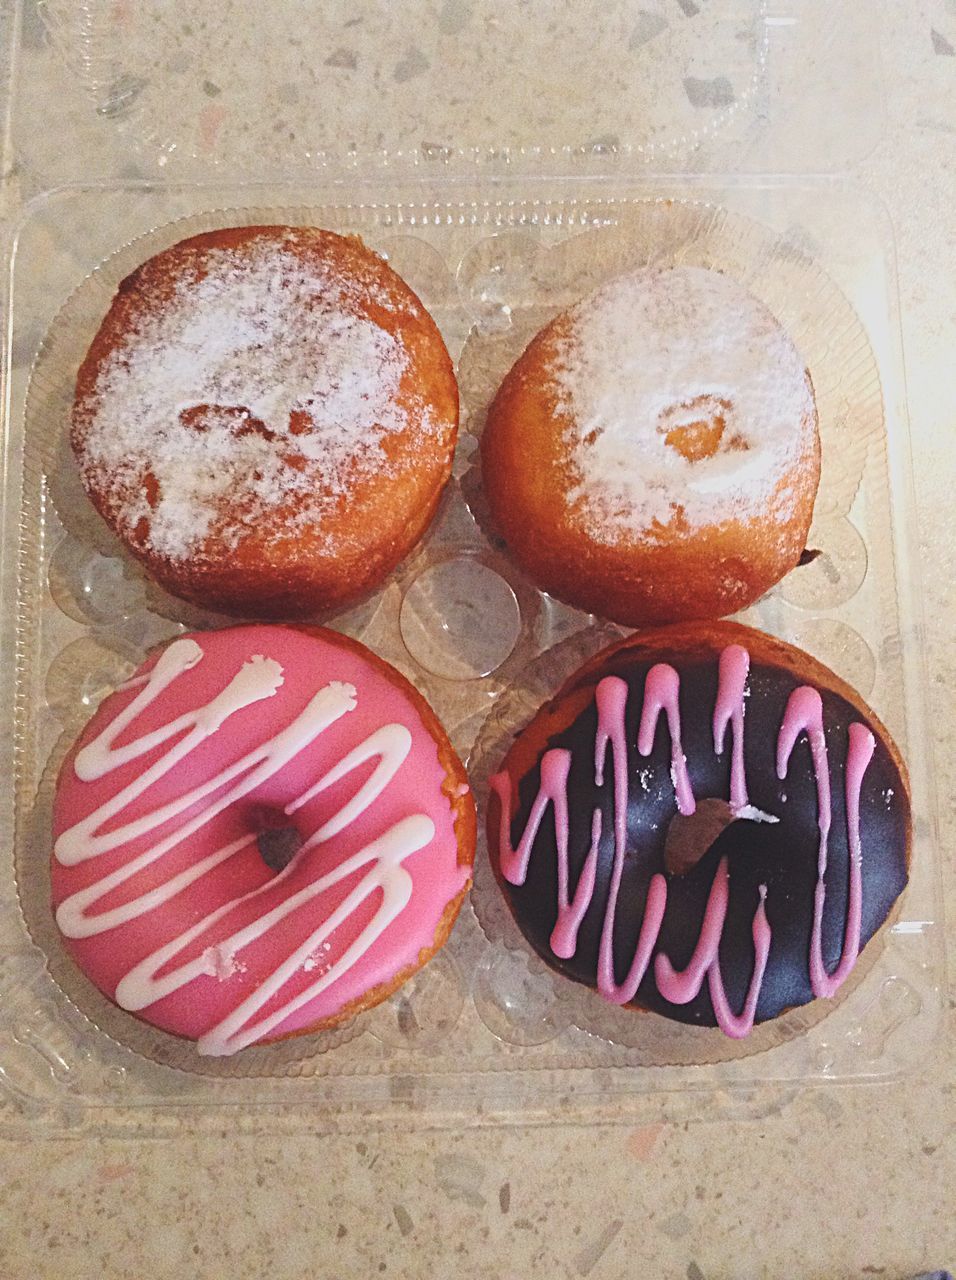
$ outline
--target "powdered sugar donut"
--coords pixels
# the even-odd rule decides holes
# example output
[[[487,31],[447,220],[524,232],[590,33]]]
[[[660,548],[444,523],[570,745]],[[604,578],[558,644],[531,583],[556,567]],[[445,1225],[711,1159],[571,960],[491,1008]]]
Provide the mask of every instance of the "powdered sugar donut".
[[[359,596],[382,580],[417,541],[431,519],[450,470],[457,435],[458,397],[453,368],[440,334],[419,299],[388,265],[357,239],[311,228],[247,227],[210,232],[179,243],[152,258],[124,280],[78,374],[71,437],[86,491],[105,521],[160,584],[175,595],[227,612],[264,617],[304,617]]]
[[[519,562],[542,588],[573,604],[630,625],[721,616],[747,606],[796,564],[805,547],[820,471],[816,410],[809,376],[793,343],[767,308],[733,280],[713,270],[682,267],[640,270],[614,280],[557,318],[536,336],[505,379],[491,407],[482,443],[483,479],[494,519]]]
[[[68,755],[60,772],[53,811],[52,901],[65,946],[84,973],[109,999],[157,1027],[197,1041],[200,1054],[225,1055],[256,1042],[330,1026],[383,999],[424,963],[447,938],[470,881],[475,835],[474,806],[462,767],[430,708],[399,673],[358,644],[328,630],[254,626],[178,637],[104,701]]]

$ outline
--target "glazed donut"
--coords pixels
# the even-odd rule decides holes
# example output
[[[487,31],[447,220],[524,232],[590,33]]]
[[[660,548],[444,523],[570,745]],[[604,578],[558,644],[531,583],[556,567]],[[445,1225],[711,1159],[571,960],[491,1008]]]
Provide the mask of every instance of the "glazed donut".
[[[631,626],[715,618],[747,607],[796,564],[804,551],[821,469],[817,419],[810,378],[792,342],[766,307],[736,282],[712,269],[646,268],[614,280],[552,321],[536,336],[508,374],[491,405],[481,445],[483,478],[492,517],[518,562],[541,588],[573,605]]]
[[[196,1041],[200,1054],[225,1055],[257,1042],[332,1026],[386,998],[445,942],[469,884],[475,837],[475,810],[463,769],[430,708],[402,676],[359,644],[329,630],[249,626],[176,638],[104,701],[66,757],[59,774],[53,812],[52,900],[58,929],[74,962],[107,998],[158,1028]]]
[[[433,320],[405,282],[360,240],[321,230],[280,226],[224,229],[196,236],[155,255],[124,280],[78,372],[70,438],[86,491],[107,524],[159,584],[176,596],[239,616],[304,618],[358,597],[377,585],[416,543],[431,520],[450,472],[457,434],[458,396],[451,360]]]
[[[667,628],[629,638],[585,665],[517,738],[492,783],[487,826],[491,864],[516,922],[535,951],[558,972],[595,988],[604,999],[742,1038],[757,1023],[840,990],[863,948],[885,923],[908,879],[911,822],[905,767],[888,733],[855,692],[808,654],[761,633],[729,622]]]

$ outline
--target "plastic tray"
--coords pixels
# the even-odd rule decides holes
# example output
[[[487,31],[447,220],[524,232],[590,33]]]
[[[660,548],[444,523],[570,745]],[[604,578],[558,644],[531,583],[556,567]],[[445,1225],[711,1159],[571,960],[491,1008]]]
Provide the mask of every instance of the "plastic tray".
[[[449,1123],[761,1114],[812,1081],[880,1080],[914,1066],[939,1027],[943,956],[931,772],[926,750],[921,632],[891,228],[880,206],[830,183],[799,179],[587,177],[433,178],[424,199],[421,182],[380,174],[321,184],[110,181],[41,194],[25,205],[9,229],[4,364],[7,415],[2,580],[2,703],[13,710],[0,767],[13,786],[4,831],[17,819],[0,878],[0,1086],[8,1130],[165,1132],[183,1128],[326,1128],[371,1123]],[[824,444],[824,478],[811,540],[825,555],[781,584],[744,619],[807,648],[859,688],[894,732],[910,763],[917,826],[912,879],[886,944],[863,980],[816,1025],[793,1021],[775,1048],[726,1061],[678,1067],[655,1065],[641,1041],[597,1037],[575,1026],[557,981],[518,950],[489,941],[468,904],[446,949],[396,996],[330,1040],[314,1036],[220,1060],[200,1059],[170,1038],[148,1033],[98,999],[57,985],[63,963],[43,932],[50,764],[95,703],[155,641],[185,626],[220,622],[162,596],[118,557],[96,522],[77,517],[58,440],[70,405],[72,375],[118,281],[134,261],[200,227],[267,217],[357,232],[391,259],[433,312],[458,363],[464,420],[453,486],[427,539],[375,599],[332,621],[399,665],[426,694],[467,758],[494,708],[540,697],[541,654],[562,643],[584,653],[606,641],[607,627],[536,593],[485,535],[473,457],[487,399],[528,336],[547,318],[607,275],[631,263],[685,261],[725,268],[766,299],[802,348],[818,391]],[[493,625],[473,628],[475,598]]]

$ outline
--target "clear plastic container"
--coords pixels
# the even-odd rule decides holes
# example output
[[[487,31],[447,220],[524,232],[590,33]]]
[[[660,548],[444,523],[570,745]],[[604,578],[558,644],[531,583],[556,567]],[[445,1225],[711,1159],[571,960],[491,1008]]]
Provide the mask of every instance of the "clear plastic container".
[[[1,696],[10,718],[0,741],[6,868],[0,875],[0,1115],[8,1131],[324,1128],[372,1123],[467,1123],[763,1114],[812,1081],[884,1079],[915,1065],[941,1022],[942,929],[931,766],[926,746],[919,596],[891,224],[880,206],[833,177],[782,176],[789,169],[841,169],[874,141],[881,92],[872,75],[846,73],[845,127],[827,130],[830,109],[813,96],[803,52],[815,48],[814,73],[830,84],[826,59],[864,58],[876,40],[865,7],[678,0],[587,15],[595,98],[580,120],[608,122],[602,136],[579,139],[561,98],[561,68],[582,48],[583,30],[548,30],[543,3],[523,5],[524,67],[546,67],[532,119],[509,97],[517,29],[491,25],[499,6],[451,1],[396,5],[322,6],[324,28],[295,46],[295,5],[193,4],[187,31],[160,33],[168,5],[45,2],[52,40],[13,13],[11,125],[5,170],[4,504]],[[825,469],[811,542],[825,553],[748,611],[745,620],[805,647],[859,688],[894,732],[910,764],[917,825],[911,884],[874,964],[826,1016],[788,1021],[770,1049],[719,1062],[661,1066],[638,1036],[599,1036],[577,1027],[557,980],[518,948],[488,937],[468,904],[446,948],[399,994],[339,1032],[211,1060],[119,1013],[79,984],[62,961],[46,910],[50,782],[55,763],[96,702],[159,640],[188,626],[221,624],[148,585],[77,497],[62,439],[76,368],[122,275],[151,253],[199,228],[265,220],[299,222],[358,232],[406,277],[433,313],[458,364],[464,420],[453,483],[428,536],[376,597],[331,621],[398,665],[429,698],[481,785],[490,747],[552,688],[561,661],[596,651],[614,629],[537,593],[487,535],[473,455],[488,398],[527,338],[553,313],[629,263],[687,261],[727,269],[768,302],[804,352],[819,395]],[[352,138],[297,126],[265,155],[264,129],[313,60],[323,92],[347,99],[347,74],[380,75],[382,32],[391,32],[392,136]],[[455,105],[441,75],[443,39],[471,40],[490,78]],[[54,138],[37,138],[31,124],[39,93],[58,104]],[[648,77],[639,85],[608,69],[623,45]],[[735,62],[708,61],[708,50],[733,27]],[[718,167],[765,168],[773,155],[776,173],[725,175]],[[647,95],[669,107],[653,119],[640,114]],[[496,135],[495,101],[509,136]],[[474,624],[476,597],[489,625]],[[243,106],[252,132],[235,124]]]

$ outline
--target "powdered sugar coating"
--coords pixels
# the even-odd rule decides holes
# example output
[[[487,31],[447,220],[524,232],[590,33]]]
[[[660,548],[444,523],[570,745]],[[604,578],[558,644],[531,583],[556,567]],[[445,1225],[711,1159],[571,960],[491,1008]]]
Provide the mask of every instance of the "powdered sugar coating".
[[[558,343],[554,376],[558,410],[566,420],[565,441],[576,476],[568,498],[591,539],[609,544],[633,540],[635,533],[652,542],[670,526],[690,532],[728,520],[773,516],[781,525],[793,517],[796,495],[785,479],[811,445],[815,423],[813,394],[803,361],[791,340],[768,309],[739,284],[716,271],[689,267],[640,270],[614,280],[568,312],[569,327]],[[698,423],[715,424],[720,440],[711,456],[689,460],[673,443],[673,435]]]
[[[136,538],[144,549],[175,563],[202,556],[204,540],[213,532],[220,547],[235,548],[248,530],[272,527],[278,537],[321,524],[323,515],[341,505],[357,477],[391,472],[388,438],[411,429],[423,440],[446,429],[425,407],[398,396],[410,360],[400,340],[369,317],[368,311],[421,310],[407,290],[392,291],[370,276],[350,276],[332,257],[297,252],[298,242],[311,233],[290,228],[246,242],[241,249],[205,247],[188,260],[161,306],[137,309],[134,322],[101,364],[91,394],[77,404],[74,419],[83,425],[77,450],[84,481],[108,492],[119,535]]]

